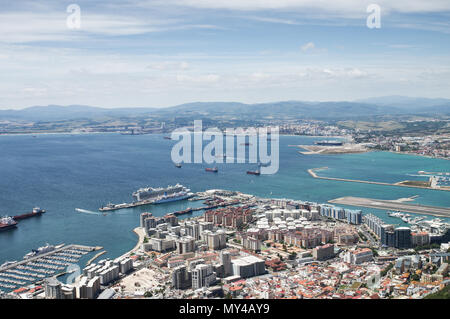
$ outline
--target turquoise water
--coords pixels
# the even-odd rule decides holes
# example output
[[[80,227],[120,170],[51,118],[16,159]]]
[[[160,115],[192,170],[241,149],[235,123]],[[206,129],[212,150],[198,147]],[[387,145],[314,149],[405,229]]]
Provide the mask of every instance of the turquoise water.
[[[165,186],[179,182],[195,191],[217,188],[236,190],[264,197],[288,198],[320,202],[344,196],[356,196],[386,199],[394,199],[419,195],[415,203],[450,207],[450,192],[321,180],[312,178],[306,169],[328,166],[329,170],[321,171],[319,175],[326,176],[387,182],[396,182],[408,179],[424,179],[416,176],[418,171],[450,171],[450,161],[382,152],[339,155],[303,155],[298,153],[298,149],[288,145],[312,144],[317,138],[294,136],[280,136],[280,168],[278,174],[255,176],[245,174],[246,170],[255,168],[255,164],[218,164],[219,174],[205,173],[203,164],[184,164],[180,170],[171,162],[170,151],[175,142],[163,139],[162,135],[149,135],[131,136],[115,134],[88,134],[84,135],[54,134],[42,135],[0,136],[0,215],[13,215],[30,211],[34,205],[48,210],[43,216],[21,221],[17,229],[0,233],[0,262],[21,259],[23,255],[32,249],[45,244],[72,243],[103,246],[108,252],[104,257],[117,257],[136,245],[136,237],[132,231],[139,223],[139,213],[149,211],[158,216],[173,211],[203,204],[187,201],[115,211],[106,216],[76,212],[75,207],[98,213],[98,208],[109,202],[118,203],[130,201],[132,192],[143,186]],[[402,221],[388,217],[383,211],[363,208],[363,212],[374,212],[389,222],[398,223]]]

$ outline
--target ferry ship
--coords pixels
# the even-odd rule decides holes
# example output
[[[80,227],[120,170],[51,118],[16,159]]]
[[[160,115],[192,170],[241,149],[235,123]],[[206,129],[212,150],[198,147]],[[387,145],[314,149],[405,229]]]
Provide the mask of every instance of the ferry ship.
[[[56,245],[58,246],[50,245],[49,246],[48,242],[46,246],[39,247],[38,249],[32,249],[32,251],[24,256],[24,259],[27,259],[40,255],[53,251],[64,246],[64,244]]]
[[[16,227],[17,223],[12,217],[6,216],[2,218],[0,218],[0,231],[2,231],[14,228]]]
[[[132,194],[133,198],[138,202],[144,201],[148,201],[152,203],[152,204],[156,204],[177,201],[187,199],[195,195],[189,189],[180,184],[176,184],[175,186],[169,186],[165,188],[154,188],[150,187],[146,188],[142,188],[138,190]]]

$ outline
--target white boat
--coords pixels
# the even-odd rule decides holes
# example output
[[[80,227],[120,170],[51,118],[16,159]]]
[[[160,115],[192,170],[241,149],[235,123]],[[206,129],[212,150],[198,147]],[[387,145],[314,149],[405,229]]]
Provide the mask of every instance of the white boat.
[[[0,268],[6,267],[14,264],[18,262],[16,261],[7,261],[1,265]]]
[[[38,249],[32,249],[32,251],[24,256],[24,259],[28,259],[45,253],[50,252],[56,249],[57,248],[53,245],[49,245],[48,242],[46,246],[39,247]]]

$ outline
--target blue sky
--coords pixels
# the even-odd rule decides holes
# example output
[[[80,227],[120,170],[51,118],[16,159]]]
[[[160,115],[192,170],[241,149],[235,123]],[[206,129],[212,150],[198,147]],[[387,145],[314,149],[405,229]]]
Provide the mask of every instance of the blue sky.
[[[58,104],[62,105],[79,104],[107,107],[162,107],[197,101],[237,101],[249,103],[289,100],[312,100],[317,101],[348,100],[387,95],[399,95],[450,98],[450,1],[446,0],[329,0],[111,0],[107,1],[75,0],[6,1],[0,0],[0,108],[21,108],[34,105]],[[367,6],[373,2],[381,7],[381,29],[370,29],[366,26]],[[81,7],[81,28],[76,30],[66,28],[67,6],[73,3]]]

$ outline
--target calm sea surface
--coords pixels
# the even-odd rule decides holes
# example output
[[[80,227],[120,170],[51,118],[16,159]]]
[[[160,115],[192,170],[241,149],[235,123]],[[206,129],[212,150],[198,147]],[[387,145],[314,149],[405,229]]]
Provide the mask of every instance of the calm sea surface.
[[[170,159],[170,151],[175,142],[163,139],[163,135],[149,135],[131,136],[115,134],[88,134],[84,135],[50,134],[40,135],[0,136],[0,215],[15,215],[30,211],[36,205],[48,210],[43,216],[21,221],[16,229],[0,233],[0,263],[9,260],[19,260],[32,249],[47,244],[71,243],[103,246],[108,252],[105,257],[117,257],[136,245],[136,236],[132,231],[139,223],[139,213],[149,211],[158,216],[174,211],[203,204],[187,201],[115,211],[105,216],[98,214],[98,208],[110,202],[117,203],[130,202],[132,192],[143,186],[166,186],[170,184],[180,183],[196,191],[219,188],[239,191],[265,197],[288,198],[320,202],[344,196],[357,196],[384,199],[395,199],[419,195],[415,203],[450,207],[450,192],[321,180],[313,178],[307,173],[307,169],[327,166],[328,170],[318,173],[323,176],[387,182],[396,182],[408,179],[425,179],[417,175],[417,171],[450,171],[450,161],[382,152],[340,155],[303,155],[288,145],[311,144],[318,138],[295,136],[280,136],[280,169],[276,175],[251,176],[244,173],[249,169],[256,169],[255,164],[218,164],[219,174],[205,173],[203,164],[184,164],[181,169],[176,168]],[[363,208],[363,213],[374,212],[390,223],[403,223],[398,219],[387,217],[386,212]],[[76,208],[88,211],[82,214]]]

